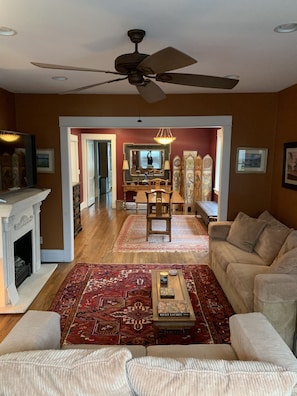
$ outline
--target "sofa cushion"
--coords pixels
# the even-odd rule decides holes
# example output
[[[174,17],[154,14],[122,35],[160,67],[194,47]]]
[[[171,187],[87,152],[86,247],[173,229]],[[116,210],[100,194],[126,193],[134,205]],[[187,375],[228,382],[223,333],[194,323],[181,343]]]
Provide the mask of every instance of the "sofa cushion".
[[[265,265],[262,259],[256,252],[249,253],[225,241],[212,241],[211,246],[212,254],[215,255],[215,259],[225,272],[230,262],[242,263],[246,263],[258,265]]]
[[[269,272],[273,273],[292,274],[297,274],[297,247],[293,249],[288,251],[282,255],[277,258],[272,264],[269,269]]]
[[[258,255],[262,257],[263,261],[267,264],[270,265],[278,253],[289,233],[291,231],[289,227],[280,222],[271,215],[268,211],[264,211],[258,218],[266,222],[267,224],[260,236],[254,248]]]
[[[67,345],[62,345],[61,349],[65,350],[72,349],[86,349],[93,350],[102,349],[107,347],[107,345],[91,344],[65,344]],[[145,356],[147,355],[146,350],[147,352],[147,348],[143,345],[125,345],[125,349],[127,349],[131,352],[132,358]],[[123,349],[123,345],[108,345],[108,348],[111,348],[116,351],[117,350]]]
[[[0,384],[1,394],[6,395],[30,395],[34,396],[49,395],[94,395],[115,396],[122,395],[124,396],[133,394],[130,387],[126,372],[126,362],[131,358],[131,354],[127,349],[123,349],[116,351],[111,348],[106,348],[95,351],[85,350],[50,350],[21,352],[3,355],[0,358]]]
[[[239,212],[231,226],[227,239],[228,242],[247,252],[252,252],[257,241],[259,237],[266,225],[266,222],[262,220],[250,217],[242,212]]]
[[[240,295],[249,311],[250,312],[254,312],[254,280],[256,275],[267,272],[269,269],[269,267],[261,265],[257,265],[234,263],[230,263],[227,269],[227,275],[230,282],[237,291],[238,294]]]
[[[135,392],[139,396],[154,396],[158,395],[167,396],[177,395],[182,396],[186,396],[195,394],[201,396],[218,395],[239,396],[237,395],[253,396],[282,395],[291,394],[293,387],[297,380],[297,373],[289,371],[285,369],[269,363],[259,362],[255,362],[195,359],[191,358],[185,359],[176,359],[153,357],[144,357],[131,360],[127,363],[127,369],[130,382]]]
[[[231,345],[227,344],[191,344],[187,345],[153,345],[147,347],[147,356],[161,357],[172,358],[184,358],[209,359],[237,360],[237,357]]]

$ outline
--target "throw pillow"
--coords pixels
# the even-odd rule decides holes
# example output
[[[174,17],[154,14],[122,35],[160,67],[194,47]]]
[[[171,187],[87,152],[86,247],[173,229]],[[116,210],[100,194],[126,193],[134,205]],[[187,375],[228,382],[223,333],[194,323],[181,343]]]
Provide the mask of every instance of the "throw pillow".
[[[242,212],[239,212],[231,226],[227,239],[228,242],[243,250],[248,252],[252,252],[256,243],[266,224],[264,221],[250,217]]]
[[[273,217],[268,211],[265,211],[257,218],[268,223],[259,237],[254,249],[256,253],[260,256],[267,265],[270,265],[278,253],[288,235],[291,229]]]
[[[274,261],[270,267],[269,272],[273,273],[292,274],[297,274],[297,248],[295,248],[291,250],[282,255],[275,260]]]
[[[20,352],[3,355],[0,358],[0,384],[1,394],[10,395],[30,395],[34,396],[49,395],[93,395],[116,396],[118,395],[129,396],[133,394],[129,384],[126,372],[126,362],[133,357],[127,349],[115,350],[111,347],[93,351],[87,350],[49,350]]]
[[[247,396],[255,396],[280,395],[291,394],[293,387],[297,380],[297,373],[269,363],[260,362],[242,361],[213,360],[186,358],[175,359],[154,357],[143,357],[130,360],[127,364],[127,370],[131,385],[135,393],[139,396],[154,396],[158,395],[167,396],[177,395],[182,396],[194,395],[205,396],[213,395],[228,396],[237,396],[240,394]]]
[[[280,250],[278,256],[279,257],[286,253],[287,252],[297,247],[297,230],[294,230],[290,232],[288,236]]]

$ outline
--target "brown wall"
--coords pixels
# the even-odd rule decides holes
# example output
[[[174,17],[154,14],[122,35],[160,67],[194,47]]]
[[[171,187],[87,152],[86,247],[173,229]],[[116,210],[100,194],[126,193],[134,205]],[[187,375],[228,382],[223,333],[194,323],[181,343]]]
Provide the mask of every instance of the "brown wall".
[[[0,88],[0,129],[6,130],[10,130],[14,131],[16,127],[15,122],[16,124],[15,115],[14,94],[11,93],[4,90]]]
[[[59,121],[59,116],[135,116],[135,123],[140,116],[180,116],[232,115],[233,119],[229,197],[228,219],[234,218],[237,212],[241,210],[253,216],[258,215],[263,209],[270,209],[274,158],[274,143],[276,139],[276,132],[278,97],[278,93],[262,94],[229,94],[169,95],[166,100],[153,104],[147,104],[137,95],[47,95],[15,94],[16,118],[16,128],[21,131],[28,131],[36,135],[37,148],[55,148],[55,174],[39,174],[38,179],[39,186],[52,188],[52,192],[43,205],[41,220],[42,233],[44,241],[43,248],[50,249],[59,249],[63,247],[62,224],[62,211]],[[267,170],[266,174],[244,175],[235,173],[236,150],[237,146],[258,147],[267,147],[269,151]],[[289,208],[282,207],[282,217],[288,217]]]
[[[297,228],[297,191],[282,187],[283,152],[283,145],[287,142],[297,142],[296,112],[297,106],[297,85],[296,85],[283,91],[279,94],[279,101],[277,125],[277,131],[275,141],[275,158],[273,172],[271,203],[271,208],[274,215],[291,227]]]

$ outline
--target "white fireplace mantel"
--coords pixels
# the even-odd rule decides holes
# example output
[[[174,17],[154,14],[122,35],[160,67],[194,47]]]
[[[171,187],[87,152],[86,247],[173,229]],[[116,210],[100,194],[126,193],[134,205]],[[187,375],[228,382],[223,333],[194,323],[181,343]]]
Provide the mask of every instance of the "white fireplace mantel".
[[[38,293],[46,281],[44,277],[44,270],[41,265],[40,244],[40,209],[42,202],[50,194],[50,189],[27,188],[27,189],[12,191],[0,195],[0,295],[0,313],[17,312],[24,312],[30,302],[35,298],[36,294],[33,289],[36,289]],[[32,274],[17,289],[15,283],[15,271],[14,242],[29,232],[31,232],[32,250]],[[41,274],[42,282],[37,282],[40,287],[32,287],[32,283],[36,282]],[[48,270],[52,273],[55,267],[46,264]]]

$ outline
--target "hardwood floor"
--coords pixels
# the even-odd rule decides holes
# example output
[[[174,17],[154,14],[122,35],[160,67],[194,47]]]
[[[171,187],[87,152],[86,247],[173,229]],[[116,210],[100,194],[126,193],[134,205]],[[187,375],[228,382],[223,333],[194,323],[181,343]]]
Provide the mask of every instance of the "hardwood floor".
[[[132,253],[134,252],[116,253],[112,253],[112,247],[115,241],[124,221],[128,215],[136,212],[132,210],[126,211],[121,211],[111,208],[111,194],[107,194],[102,196],[100,200],[90,207],[82,211],[82,222],[83,230],[79,233],[75,239],[75,259],[70,263],[59,263],[56,270],[29,308],[35,310],[47,310],[50,306],[52,301],[65,277],[77,262],[96,263],[110,263],[114,264],[127,263],[181,263],[190,264],[197,263],[199,259],[198,253],[192,252],[152,252]],[[4,314],[0,316],[0,341],[4,338],[21,317],[23,314]]]

